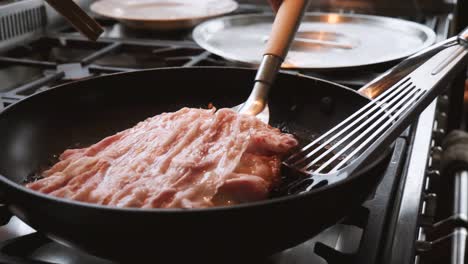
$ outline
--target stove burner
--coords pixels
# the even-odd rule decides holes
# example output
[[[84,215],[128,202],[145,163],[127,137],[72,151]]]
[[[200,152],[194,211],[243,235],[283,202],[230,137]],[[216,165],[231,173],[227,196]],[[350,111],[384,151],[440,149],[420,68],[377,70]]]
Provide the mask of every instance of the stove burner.
[[[59,72],[63,72],[65,73],[64,80],[77,80],[82,79],[88,77],[92,76],[91,75],[88,69],[84,67],[82,67],[80,63],[67,63],[63,64],[57,65],[57,69]]]

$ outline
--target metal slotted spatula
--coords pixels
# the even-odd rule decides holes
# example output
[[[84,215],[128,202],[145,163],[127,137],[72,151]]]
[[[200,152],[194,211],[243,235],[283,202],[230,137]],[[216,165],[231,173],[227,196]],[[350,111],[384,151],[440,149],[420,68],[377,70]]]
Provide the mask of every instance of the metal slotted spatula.
[[[366,105],[333,128],[285,160],[284,165],[289,168],[304,173],[306,176],[292,182],[283,188],[281,192],[289,194],[308,191],[317,186],[327,185],[344,179],[358,172],[377,154],[385,151],[388,147],[419,115],[435,98],[443,92],[454,75],[466,67],[468,55],[468,28],[467,28],[457,36],[435,45],[407,59],[375,81],[364,87],[363,91],[370,92],[378,92],[378,96]]]
[[[261,120],[267,124],[269,120],[269,112],[267,103],[269,91],[282,64],[297,31],[307,6],[308,0],[284,0],[278,10],[273,25],[262,60],[256,75],[253,89],[246,102],[232,108],[239,113],[257,116]]]

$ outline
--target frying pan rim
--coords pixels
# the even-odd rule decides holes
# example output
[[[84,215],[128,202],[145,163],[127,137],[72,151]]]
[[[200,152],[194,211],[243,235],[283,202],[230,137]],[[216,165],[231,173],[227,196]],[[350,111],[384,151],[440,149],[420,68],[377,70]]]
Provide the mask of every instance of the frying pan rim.
[[[177,213],[178,214],[207,213],[230,210],[241,210],[246,208],[250,209],[267,205],[278,204],[291,200],[300,199],[322,192],[326,192],[336,187],[347,183],[362,175],[362,173],[357,173],[349,176],[344,179],[326,186],[309,191],[309,192],[268,199],[259,201],[226,206],[220,206],[204,208],[192,208],[188,209],[180,208],[141,208],[119,207],[82,202],[69,199],[61,198],[35,191],[11,180],[6,176],[0,173],[0,183],[14,189],[15,191],[27,194],[33,197],[38,197],[53,203],[65,203],[71,206],[82,206],[88,209],[93,209],[104,210],[117,213],[122,212],[136,214],[158,213],[169,214]],[[65,87],[76,85],[80,83],[97,79],[108,79],[112,78],[116,75],[123,75],[140,74],[143,72],[160,72],[170,70],[174,71],[193,70],[219,70],[242,71],[255,73],[256,69],[241,67],[225,67],[221,68],[213,66],[193,66],[189,67],[169,67],[153,69],[148,69],[129,72],[123,72],[113,73],[102,76],[94,76],[86,79],[78,80],[55,86],[50,89],[36,93],[6,107],[0,111],[0,117],[23,103],[42,96],[47,96],[48,93],[52,93],[57,89],[62,89]],[[281,71],[280,75],[303,78],[329,84],[356,94],[365,99],[370,100],[370,99],[354,90],[345,86],[326,80],[301,74]],[[2,202],[8,205],[8,197]]]

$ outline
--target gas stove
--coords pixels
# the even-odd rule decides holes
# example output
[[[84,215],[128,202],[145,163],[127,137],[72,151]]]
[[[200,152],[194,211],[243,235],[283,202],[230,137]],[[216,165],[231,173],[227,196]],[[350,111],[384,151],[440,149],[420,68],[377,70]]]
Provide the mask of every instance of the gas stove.
[[[440,97],[429,106],[412,126],[396,140],[391,160],[376,190],[363,205],[341,222],[302,244],[262,260],[246,260],[245,263],[349,264],[394,263],[457,263],[453,255],[464,251],[463,232],[456,233],[454,227],[442,232],[434,232],[438,227],[437,223],[452,216],[439,213],[438,207],[450,206],[437,201],[438,192],[434,184],[443,184],[440,169],[441,138],[457,123],[456,102],[452,100],[460,89],[458,83],[466,76],[454,81],[448,93]],[[117,22],[100,18],[98,22],[105,27],[105,34],[96,42],[90,42],[65,23],[51,22],[50,12],[41,0],[11,1],[0,8],[0,91],[0,109],[36,93],[64,83],[107,74],[165,67],[214,66],[218,67],[243,66],[223,59],[202,49],[191,39],[191,30],[163,33],[129,29]],[[4,207],[0,210],[0,263],[113,263],[107,260],[97,258],[56,243],[9,214]],[[364,71],[335,73],[299,72],[306,75],[323,78],[358,89],[393,65],[387,64]],[[435,15],[403,16],[433,28],[439,40],[447,38],[455,29],[454,12]],[[260,13],[269,12],[269,7],[250,2],[242,4],[236,13]]]

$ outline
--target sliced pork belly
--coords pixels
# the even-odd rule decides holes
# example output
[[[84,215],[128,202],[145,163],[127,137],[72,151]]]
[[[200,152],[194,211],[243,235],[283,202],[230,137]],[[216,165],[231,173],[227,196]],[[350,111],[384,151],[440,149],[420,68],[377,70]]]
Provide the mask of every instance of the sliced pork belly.
[[[292,135],[282,133],[278,130],[263,123],[254,117],[239,114],[229,109],[211,110],[185,108],[173,113],[164,113],[148,119],[131,128],[110,136],[87,148],[67,150],[61,154],[59,162],[42,173],[44,178],[26,185],[31,189],[59,197],[92,203],[121,207],[158,208],[201,208],[234,204],[265,199],[273,187],[279,182],[280,174],[281,157],[298,144]]]

